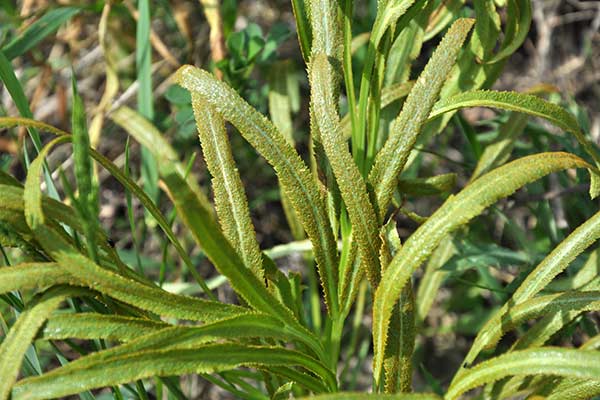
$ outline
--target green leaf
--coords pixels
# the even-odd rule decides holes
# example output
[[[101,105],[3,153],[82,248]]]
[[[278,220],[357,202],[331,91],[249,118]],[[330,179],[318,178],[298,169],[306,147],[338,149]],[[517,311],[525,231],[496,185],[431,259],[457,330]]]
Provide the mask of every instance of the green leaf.
[[[518,351],[505,354],[483,362],[472,368],[461,371],[454,379],[447,392],[445,398],[449,400],[456,399],[469,390],[487,383],[496,381],[508,376],[521,375],[537,375],[541,374],[595,380],[600,376],[600,352],[548,347],[540,348]]]
[[[586,291],[582,292],[567,292],[558,294],[535,297],[526,301],[517,304],[508,308],[506,312],[500,314],[496,314],[491,320],[487,322],[484,330],[480,331],[473,345],[474,348],[478,348],[481,342],[485,343],[489,346],[495,345],[501,338],[504,334],[525,321],[539,317],[547,314],[589,311],[594,311],[600,309],[600,291]]]
[[[150,120],[154,120],[154,115],[152,75],[152,48],[150,39],[151,33],[151,21],[150,0],[138,0],[138,15],[136,27],[136,43],[135,50],[137,81],[139,85],[137,93],[137,100],[138,110],[142,116]],[[159,195],[157,162],[154,156],[142,147],[141,160],[141,173],[144,183],[143,185],[150,198],[157,201]]]
[[[156,376],[180,375],[192,373],[210,373],[229,370],[241,366],[250,366],[261,367],[297,365],[310,370],[325,380],[330,390],[335,390],[335,376],[325,367],[317,361],[299,352],[281,348],[250,346],[231,344],[215,344],[182,349],[153,350],[125,355],[107,361],[101,360],[80,369],[70,368],[59,368],[41,376],[22,380],[13,389],[13,399],[40,399],[66,396],[90,389],[125,383],[140,379]]]
[[[26,351],[49,314],[55,309],[68,297],[73,295],[74,291],[69,288],[55,288],[50,290],[40,297],[37,302],[30,306],[21,314],[0,345],[0,375],[2,378],[0,381],[0,399],[9,399],[11,389],[18,376],[22,361]],[[7,268],[2,268],[0,272],[2,272]]]
[[[116,315],[110,315],[94,313],[63,313],[51,315],[42,330],[42,339],[47,340],[62,340],[71,338],[86,339],[97,339],[114,340],[124,342],[131,341],[138,338],[164,329],[168,329],[169,325],[160,321]]]
[[[212,176],[212,183],[215,204],[221,227],[225,236],[235,249],[247,268],[251,270],[260,282],[264,282],[264,272],[262,268],[262,256],[251,219],[244,187],[236,167],[223,120],[210,105],[204,102],[193,94],[193,106],[200,141],[205,161]]]
[[[452,235],[447,235],[440,243],[427,262],[423,276],[419,283],[416,298],[416,317],[418,326],[424,321],[432,306],[439,289],[448,274],[440,268],[451,258],[455,251],[455,248],[453,244]]]
[[[183,176],[188,176],[185,173],[185,168],[179,161],[179,157],[177,153],[166,139],[150,121],[134,110],[125,106],[122,106],[110,113],[110,118],[121,127],[143,146],[151,152],[154,157],[162,163],[168,162],[173,164],[179,173]],[[203,205],[208,209],[212,207],[210,202],[205,194],[197,183],[197,179],[193,176],[189,176],[186,180]],[[192,110],[189,111],[193,115]]]
[[[98,262],[98,257],[95,238],[96,233],[99,208],[98,199],[98,189],[97,184],[94,180],[94,175],[92,163],[89,151],[90,147],[90,141],[88,133],[85,109],[84,103],[77,90],[77,86],[75,78],[73,73],[72,78],[72,92],[73,96],[72,121],[73,136],[72,137],[74,166],[78,190],[79,210],[83,222],[89,255],[96,262]]]
[[[174,295],[152,286],[146,285],[104,269],[80,254],[52,229],[45,225],[45,217],[42,207],[42,194],[39,186],[39,178],[44,158],[53,146],[69,139],[68,135],[55,139],[46,145],[31,165],[26,181],[24,195],[25,214],[27,222],[45,252],[54,258],[61,267],[69,271],[71,275],[86,285],[101,291],[124,302],[161,315],[169,315],[177,318],[203,320],[213,320],[241,313],[241,308],[217,302],[209,301],[183,296]]]
[[[565,399],[574,400],[584,400],[593,399],[600,394],[600,380],[596,379],[597,380],[578,378],[574,378],[572,379],[566,379],[555,387],[545,398],[547,400],[561,400]]]
[[[392,394],[359,393],[343,392],[338,393],[326,394],[308,397],[303,397],[304,400],[312,399],[317,400],[360,400],[364,399],[381,400],[438,400],[442,398],[434,394],[427,393],[419,394],[412,393]]]
[[[27,263],[19,264],[10,268],[4,268],[0,269],[0,293],[5,293],[13,291],[34,288],[41,288],[62,283],[68,283],[71,278],[67,270],[62,269],[57,263]]]
[[[425,261],[446,235],[469,221],[499,199],[509,195],[522,186],[553,172],[569,168],[590,168],[589,164],[576,156],[566,153],[543,153],[522,158],[496,169],[474,181],[455,196],[451,196],[434,214],[411,235],[394,258],[382,276],[381,284],[375,293],[373,311],[374,363],[374,377],[380,376],[391,313],[401,291],[413,272]]]
[[[161,174],[180,217],[188,227],[195,239],[221,274],[227,277],[233,289],[249,303],[254,309],[275,317],[300,334],[305,335],[312,345],[312,349],[319,355],[323,352],[321,345],[313,335],[296,320],[291,311],[287,308],[272,295],[261,281],[244,265],[218,227],[211,219],[207,217],[208,212],[202,206],[182,178],[169,165],[161,166]]]
[[[415,0],[402,0],[398,1],[390,0],[378,0],[377,9],[378,7],[377,15],[373,26],[370,40],[371,44],[374,48],[378,48],[382,38],[388,28],[392,27],[398,20],[415,2]]]
[[[461,272],[471,268],[484,267],[484,268],[491,267],[499,268],[511,265],[520,265],[532,262],[528,254],[524,252],[511,249],[500,246],[493,243],[479,243],[466,240],[455,242],[456,254],[447,261],[441,269],[443,271],[448,271]]]
[[[334,0],[307,0],[309,8],[308,11],[310,17],[312,37],[311,50],[311,62],[314,54],[322,53],[334,60],[338,66],[342,66],[342,31],[341,20],[338,14],[338,2]],[[339,73],[335,75],[339,80]]]
[[[451,27],[434,53],[413,87],[399,115],[391,127],[389,136],[384,146],[376,157],[374,166],[369,175],[369,181],[375,191],[379,220],[383,218],[390,202],[400,174],[405,165],[411,150],[427,118],[454,63],[462,45],[474,23],[472,19],[459,19]]]
[[[500,17],[496,10],[494,0],[474,0],[474,6],[476,17],[476,22],[471,44],[474,50],[475,54],[480,60],[487,60],[495,47],[498,36],[500,32]],[[508,18],[510,21],[514,18]]]
[[[464,361],[468,364],[472,362],[480,351],[489,343],[487,336],[489,331],[494,328],[494,320],[501,317],[511,306],[518,305],[532,298],[544,288],[553,278],[566,269],[569,264],[582,252],[596,241],[600,236],[600,212],[599,212],[582,224],[557,246],[553,250],[526,278],[520,285],[513,294],[511,298],[480,331],[474,343]]]
[[[49,11],[36,21],[30,25],[10,42],[3,47],[2,50],[8,59],[12,60],[28,51],[37,45],[49,35],[54,32],[64,23],[80,12],[80,8],[72,7],[61,7]]]
[[[127,341],[127,343],[99,352],[93,353],[72,362],[61,370],[66,374],[70,369],[82,369],[101,361],[113,360],[130,354],[148,351],[156,349],[185,348],[194,347],[221,340],[244,340],[250,338],[271,338],[291,342],[305,343],[305,336],[297,335],[280,323],[279,319],[263,314],[254,313],[236,316],[200,326],[171,326],[154,321],[143,320],[139,318],[115,317],[104,316],[95,314],[75,314],[72,320],[62,316],[52,317],[60,319],[55,323],[48,322],[48,327],[44,332],[55,326],[56,332],[49,331],[50,338],[56,337],[71,338],[98,338],[113,337],[120,341]],[[134,336],[134,329],[144,329]]]
[[[487,145],[478,160],[476,168],[472,175],[471,180],[472,180],[493,169],[503,164],[509,159],[514,146],[516,142],[516,138],[523,133],[528,119],[527,114],[517,113],[510,113],[508,120],[499,127],[497,138],[491,143]]]
[[[274,125],[292,145],[294,144],[293,133],[292,113],[294,96],[293,89],[295,84],[297,89],[297,84],[292,64],[289,62],[285,61],[276,63],[272,66],[270,71],[268,101],[269,101],[269,113]],[[304,231],[298,217],[295,213],[289,199],[285,195],[285,193],[281,193],[281,201],[285,215],[293,237],[297,240],[305,238]]]
[[[310,58],[312,43],[312,33],[311,26],[306,5],[306,0],[292,0],[291,2],[296,24],[296,30],[298,34],[298,39],[302,55],[305,62],[308,63]]]
[[[333,272],[338,265],[336,245],[328,220],[325,203],[315,180],[295,150],[267,119],[245,102],[228,86],[217,80],[206,72],[190,66],[183,66],[176,74],[176,81],[191,92],[195,92],[216,109],[223,117],[237,127],[240,132],[249,143],[274,166],[282,188],[292,204],[304,228],[313,244],[313,248],[324,290],[327,304],[330,308],[336,299],[336,277]]]
[[[354,235],[358,243],[362,266],[366,273],[372,286],[377,287],[380,276],[379,251],[381,244],[376,215],[368,196],[367,187],[347,147],[347,143],[342,134],[333,93],[334,88],[330,80],[332,67],[324,53],[317,53],[312,55],[310,74],[312,101],[311,105],[325,151],[332,168],[351,221]]]
[[[523,43],[527,37],[529,32],[532,19],[531,0],[507,0],[508,6],[506,12],[512,18],[507,18],[507,26],[504,32],[504,39],[499,50],[492,58],[484,61],[489,64],[494,63],[504,60],[514,53]]]
[[[398,190],[402,195],[425,196],[437,195],[450,192],[456,186],[456,174],[452,173],[423,178],[403,179],[399,179],[398,184]]]
[[[593,143],[586,137],[579,127],[575,117],[567,111],[561,107],[536,96],[528,94],[515,92],[505,92],[486,90],[474,90],[460,93],[440,100],[435,106],[428,117],[430,121],[447,112],[468,107],[488,107],[520,112],[537,117],[544,118],[561,129],[573,134],[586,151],[594,160],[597,165],[600,165],[600,154]]]
[[[210,296],[213,295],[195,269],[191,260],[175,236],[168,222],[154,203],[142,189],[130,178],[108,159],[93,149],[90,149],[91,156],[100,164],[109,171],[111,175],[125,187],[129,191],[134,194],[148,211],[156,220],[163,231],[167,236],[188,268],[206,293]],[[8,118],[0,117],[0,126],[16,126],[37,127],[42,130],[61,136],[65,136],[67,141],[70,139],[70,134],[66,132],[44,123],[25,118]],[[134,112],[127,115],[132,115],[130,126],[135,127],[134,132],[142,132],[148,125],[138,123],[144,119]],[[194,192],[199,200],[206,199],[195,190]],[[156,148],[160,148],[160,141]],[[180,168],[176,163],[175,168]],[[157,136],[151,136],[154,140]]]

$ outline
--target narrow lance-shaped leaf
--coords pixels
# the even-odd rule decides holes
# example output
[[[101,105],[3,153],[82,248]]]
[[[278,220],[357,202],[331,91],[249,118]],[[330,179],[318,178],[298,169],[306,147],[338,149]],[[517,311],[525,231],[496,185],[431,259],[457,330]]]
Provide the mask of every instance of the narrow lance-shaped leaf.
[[[334,0],[308,0],[311,26],[312,31],[311,56],[311,62],[314,54],[323,53],[332,58],[341,67],[342,61],[342,29],[338,12],[338,3]]]
[[[469,364],[473,361],[482,349],[491,344],[490,330],[493,329],[493,321],[498,318],[508,311],[511,306],[517,305],[531,298],[541,291],[553,278],[566,269],[569,264],[582,252],[600,238],[600,212],[599,212],[582,224],[557,246],[553,250],[526,278],[517,289],[509,300],[480,331],[464,361]]]
[[[190,66],[183,66],[176,74],[176,81],[190,91],[196,93],[215,108],[224,118],[234,124],[247,141],[274,166],[282,188],[290,200],[312,243],[325,295],[325,299],[330,311],[336,301],[337,280],[335,273],[338,263],[336,245],[328,220],[324,200],[317,183],[295,150],[268,120],[237,95],[230,87],[218,81],[206,72]]]
[[[44,159],[49,151],[56,145],[68,140],[69,136],[63,136],[55,139],[47,144],[30,166],[25,185],[24,197],[25,215],[27,222],[43,249],[56,260],[61,267],[68,270],[73,277],[86,285],[101,291],[110,292],[110,295],[122,301],[156,313],[160,315],[174,315],[185,310],[183,318],[202,320],[213,320],[239,313],[240,308],[217,302],[209,301],[171,294],[160,289],[145,285],[102,268],[81,254],[67,243],[57,232],[45,225],[45,218],[42,206],[42,196],[39,179]]]
[[[196,94],[192,94],[194,112],[203,153],[208,168],[213,178],[212,184],[216,209],[225,236],[237,251],[245,265],[252,271],[259,281],[263,281],[264,275],[262,268],[262,257],[250,215],[247,200],[242,182],[235,165],[223,120],[210,105],[202,101]]]
[[[479,335],[477,339],[484,338],[488,344],[493,344],[500,340],[501,336],[521,323],[547,314],[553,314],[558,312],[563,313],[574,311],[592,311],[600,309],[600,292],[596,291],[585,291],[583,292],[568,292],[557,294],[535,297],[508,308],[506,313],[498,314],[486,324],[487,329],[484,335]]]
[[[294,96],[291,89],[292,85],[291,80],[296,80],[293,77],[293,68],[290,62],[285,61],[276,63],[272,66],[270,71],[268,101],[269,101],[269,113],[274,125],[292,145],[294,145],[292,115],[293,108],[292,103]],[[283,191],[281,194],[281,203],[292,235],[295,240],[300,240],[305,238],[304,230],[289,200]]]
[[[43,340],[62,340],[71,338],[86,339],[99,339],[114,340],[122,342],[130,341],[145,335],[159,331],[170,327],[170,325],[163,322],[140,318],[129,317],[118,315],[111,315],[95,313],[60,313],[49,317],[41,332]]]
[[[549,102],[537,96],[524,93],[512,92],[506,92],[486,90],[477,90],[460,93],[443,99],[437,103],[431,112],[428,119],[432,120],[445,113],[459,109],[469,107],[488,107],[520,112],[545,119],[560,128],[574,135],[578,141],[593,159],[597,165],[600,165],[600,154],[596,148],[584,134],[579,127],[574,116],[560,106]]]
[[[434,53],[412,89],[399,115],[392,125],[388,139],[381,151],[377,154],[373,168],[369,176],[369,181],[375,192],[379,219],[382,219],[390,202],[400,174],[428,116],[453,65],[464,41],[474,22],[470,19],[459,19],[451,27]]]
[[[365,399],[372,400],[438,400],[442,399],[438,395],[430,393],[413,393],[391,394],[363,393],[341,392],[337,393],[325,394],[301,398],[304,400],[361,400]]]
[[[168,162],[173,164],[180,175],[186,176],[184,167],[179,161],[179,157],[177,153],[171,145],[152,123],[133,109],[123,106],[115,110],[110,114],[110,118],[153,154],[155,158],[161,160],[161,163]],[[186,180],[203,205],[208,209],[211,209],[211,204],[207,197],[198,184],[196,178],[190,175]]]
[[[518,351],[505,354],[483,362],[470,369],[464,370],[456,376],[446,394],[445,398],[449,400],[456,399],[469,390],[487,383],[496,381],[507,376],[518,375],[537,375],[542,374],[595,380],[600,374],[600,352],[554,348],[545,348],[540,348]]]
[[[179,375],[193,373],[210,373],[229,370],[241,366],[280,366],[297,365],[308,369],[322,378],[331,390],[335,389],[335,376],[321,363],[301,353],[283,348],[248,346],[228,343],[202,346],[184,349],[155,350],[130,354],[107,361],[102,360],[80,369],[69,369],[69,374],[63,374],[60,368],[39,377],[29,378],[20,381],[13,391],[13,399],[39,399],[68,396],[85,390],[130,382],[135,380],[157,376]]]
[[[54,32],[64,23],[80,12],[81,8],[71,7],[61,7],[49,11],[36,21],[30,25],[22,32],[2,48],[2,50],[6,57],[11,60],[23,54],[34,47],[49,35]]]
[[[305,0],[292,0],[291,2],[296,24],[296,29],[298,33],[298,38],[302,55],[305,62],[308,63],[310,57],[312,38],[311,26]]]
[[[412,358],[415,341],[415,328],[414,299],[411,281],[407,283],[401,294],[398,302],[393,309],[390,324],[390,335],[385,352],[383,385],[385,393],[412,392]],[[381,264],[384,270],[401,247],[401,242],[397,229],[395,221],[391,220],[381,229],[382,246],[380,250],[380,256]]]
[[[97,184],[94,180],[93,166],[89,152],[90,145],[84,103],[78,92],[75,77],[73,72],[72,81],[72,93],[73,97],[72,112],[72,124],[73,134],[72,138],[75,175],[79,194],[78,199],[79,206],[78,208],[83,222],[89,255],[96,262],[98,262],[98,257],[95,238],[97,229],[97,221],[99,208],[98,203],[98,191]]]
[[[378,232],[377,217],[369,199],[366,185],[348,149],[340,128],[339,119],[336,112],[337,108],[334,101],[332,84],[329,79],[332,67],[323,53],[313,55],[310,73],[312,101],[312,107],[326,154],[332,167],[353,227],[353,236],[358,242],[362,266],[366,272],[372,287],[377,287],[380,275],[379,250],[381,243]]]
[[[71,253],[60,257],[57,263],[41,263],[23,264],[10,268],[0,269],[0,293],[28,288],[40,288],[51,285],[66,284],[89,287],[130,305],[161,315],[185,320],[212,321],[246,313],[248,310],[238,306],[186,296],[173,294],[152,286],[145,285],[102,268],[94,264],[84,256]],[[66,249],[66,245],[56,233],[47,228],[42,231],[48,235],[44,243],[48,248],[48,242],[53,241],[57,248]],[[74,252],[74,248],[69,251]]]
[[[389,265],[382,277],[381,283],[375,294],[373,310],[374,368],[374,377],[380,376],[391,313],[401,291],[415,269],[428,258],[446,235],[466,223],[500,198],[508,196],[524,185],[555,171],[571,168],[594,168],[589,164],[576,156],[566,153],[543,153],[519,159],[494,170],[473,182],[455,196],[451,196],[434,214],[411,235]]]
[[[142,189],[130,178],[126,175],[113,163],[95,150],[90,149],[91,156],[100,164],[109,171],[111,175],[138,198],[148,212],[154,217],[169,240],[174,246],[180,256],[188,268],[192,273],[207,295],[212,296],[212,294],[204,281],[195,270],[192,261],[175,236],[168,222],[154,203]],[[70,140],[70,134],[45,123],[26,118],[10,118],[0,117],[0,126],[16,126],[35,127],[59,136],[65,136],[65,140]],[[138,123],[145,120],[133,111],[130,115],[134,116],[126,126],[135,127],[135,132],[143,132],[146,125]],[[198,190],[193,190],[197,198],[204,204],[203,197]],[[160,148],[160,143],[155,147]],[[175,167],[180,168],[176,163]],[[191,185],[192,189],[196,186]],[[154,135],[151,138],[156,139]],[[168,148],[168,145],[163,148]]]
[[[306,336],[316,354],[322,355],[322,347],[312,333],[305,328],[296,320],[291,311],[275,298],[250,270],[246,268],[218,227],[207,215],[208,211],[204,209],[183,179],[170,165],[161,166],[161,174],[180,217],[188,227],[195,239],[221,274],[227,277],[233,289],[249,303],[255,310],[260,311],[277,318],[287,325],[291,329]]]
[[[104,316],[96,314],[78,314],[71,320],[57,316],[58,320],[55,324],[50,320],[44,330],[44,335],[48,334],[48,338],[113,338],[127,343],[82,357],[61,368],[60,374],[67,375],[72,371],[87,368],[101,362],[118,359],[131,354],[159,349],[186,348],[195,347],[219,340],[244,340],[250,338],[270,338],[290,342],[296,341],[304,342],[304,337],[296,335],[284,327],[278,319],[262,314],[248,314],[236,316],[200,326],[170,326],[154,321],[111,316]],[[133,330],[136,326],[141,329],[135,337]],[[64,322],[64,326],[59,325],[61,318]],[[56,331],[50,330],[56,325]]]
[[[26,351],[49,314],[61,304],[68,296],[72,295],[74,291],[72,289],[56,288],[45,293],[37,302],[22,313],[10,330],[0,345],[0,382],[0,399],[4,400],[9,398],[12,386],[16,380]]]
[[[529,32],[532,19],[531,0],[507,0],[507,6],[506,14],[512,17],[507,19],[507,28],[505,29],[503,42],[499,50],[491,59],[485,60],[488,64],[500,62],[514,53],[524,42]]]

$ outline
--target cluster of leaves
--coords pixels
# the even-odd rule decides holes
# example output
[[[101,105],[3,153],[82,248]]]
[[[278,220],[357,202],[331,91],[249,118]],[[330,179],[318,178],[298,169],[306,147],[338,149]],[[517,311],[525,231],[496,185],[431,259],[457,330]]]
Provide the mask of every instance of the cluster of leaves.
[[[175,376],[196,373],[240,398],[257,399],[317,395],[324,399],[354,399],[368,396],[341,392],[353,386],[341,364],[353,353],[365,307],[372,306],[372,398],[422,399],[455,398],[483,385],[485,397],[503,398],[519,394],[543,395],[549,398],[585,399],[600,394],[600,337],[597,332],[578,349],[553,347],[545,345],[583,313],[600,309],[600,291],[596,252],[570,277],[554,280],[600,237],[600,212],[585,221],[539,260],[497,246],[458,240],[456,231],[468,232],[467,223],[520,188],[553,173],[574,168],[589,170],[591,197],[599,195],[600,154],[568,111],[533,94],[489,91],[507,59],[524,42],[531,20],[530,0],[474,0],[472,8],[463,1],[380,0],[369,40],[353,38],[353,0],[293,0],[300,47],[310,75],[310,168],[294,148],[286,72],[274,75],[270,99],[271,121],[242,99],[237,91],[208,72],[192,66],[180,67],[173,79],[188,92],[214,194],[214,207],[162,134],[154,127],[149,62],[138,48],[139,111],[122,106],[107,115],[144,147],[143,161],[149,165],[143,187],[91,146],[83,104],[73,81],[72,134],[33,119],[10,61],[36,44],[34,32],[48,25],[33,25],[0,50],[0,75],[22,117],[0,117],[0,127],[26,126],[38,153],[31,163],[25,153],[26,183],[0,171],[0,243],[8,265],[7,246],[21,249],[27,261],[0,269],[0,298],[19,314],[0,346],[0,398],[29,399],[60,397],[111,386],[116,398],[124,389],[144,399],[153,384],[157,394],[165,388],[175,397],[185,397]],[[503,262],[534,264],[528,273],[512,283],[503,305],[491,313],[444,393],[412,394],[413,354],[417,335],[446,276],[469,264],[489,265]],[[123,262],[99,226],[96,168],[106,169],[131,195],[137,197],[204,291],[204,298],[171,293]],[[282,204],[295,239],[308,238],[310,251],[305,277],[297,273],[284,274],[274,263],[275,252],[260,250],[242,182],[233,158],[224,121],[230,122],[250,145],[273,166],[279,180]],[[477,163],[467,185],[450,196],[457,178],[451,174],[411,179],[407,173],[419,165],[417,146],[445,132],[459,109],[478,106],[510,111],[494,139],[483,148],[459,116],[455,118],[470,137]],[[238,305],[218,302],[170,226],[172,221],[157,208],[158,175],[176,211],[176,217],[241,300]],[[545,119],[577,140],[582,153],[544,152],[509,160],[529,115]],[[72,143],[76,191],[63,178],[63,190],[73,206],[60,202],[45,159],[57,146]],[[248,31],[230,37],[237,54],[227,61],[227,71],[243,76],[257,59],[273,50]],[[61,367],[42,373],[33,341],[63,341],[82,356],[70,361],[55,347]],[[444,202],[426,218],[404,210],[402,203],[407,196],[418,199],[428,195],[439,195]],[[401,242],[394,216],[407,212],[419,226]],[[537,319],[508,349],[490,352],[505,334]],[[413,67],[426,41],[443,36],[421,71]],[[362,45],[367,49],[355,87],[353,50]],[[140,26],[149,22],[148,1],[139,1]],[[342,92],[350,109],[343,119],[338,110]],[[91,341],[91,351],[71,342],[72,338]],[[426,267],[417,286],[412,277],[423,263]],[[40,130],[56,136],[42,147]],[[18,379],[22,370],[32,369],[33,376]],[[43,195],[39,179],[43,174],[48,195]],[[500,9],[506,7],[507,20],[501,24]],[[149,29],[139,29],[141,44]],[[304,295],[304,282],[308,282],[308,301]],[[24,300],[31,289],[36,296]]]

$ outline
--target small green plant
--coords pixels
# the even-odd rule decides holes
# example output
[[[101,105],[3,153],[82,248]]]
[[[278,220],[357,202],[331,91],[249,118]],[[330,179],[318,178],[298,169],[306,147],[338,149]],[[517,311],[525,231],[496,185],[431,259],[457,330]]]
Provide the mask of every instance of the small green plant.
[[[481,396],[498,399],[518,395],[539,395],[554,399],[587,399],[600,394],[600,337],[597,332],[578,349],[547,346],[553,337],[567,329],[582,313],[600,309],[600,286],[595,253],[571,276],[554,279],[600,238],[600,212],[585,221],[540,260],[495,244],[465,240],[469,222],[502,198],[551,173],[577,168],[589,171],[591,198],[598,196],[600,154],[568,111],[533,94],[489,91],[507,59],[524,42],[532,18],[529,0],[474,0],[472,8],[463,1],[380,0],[358,79],[353,61],[353,0],[293,1],[301,52],[307,65],[310,88],[310,158],[307,164],[294,148],[286,72],[272,76],[271,121],[247,103],[235,90],[208,72],[189,65],[181,67],[172,79],[189,93],[204,158],[212,179],[214,208],[163,135],[152,125],[152,101],[147,97],[138,111],[122,106],[108,116],[143,146],[162,183],[145,181],[145,191],[128,174],[91,147],[83,104],[73,81],[72,134],[33,119],[9,61],[30,46],[17,37],[0,51],[0,74],[23,117],[0,117],[0,127],[26,126],[39,153],[28,165],[25,184],[0,171],[0,242],[8,266],[6,247],[18,247],[26,261],[0,269],[0,298],[20,314],[0,345],[0,399],[46,399],[77,394],[90,399],[92,389],[112,387],[114,397],[159,395],[166,389],[173,397],[185,398],[177,376],[198,374],[237,397],[247,399],[277,399],[315,395],[323,399],[393,398],[398,399],[456,399],[483,385]],[[533,264],[531,270],[505,288],[504,299],[478,331],[466,357],[445,390],[426,372],[431,393],[413,394],[414,347],[438,291],[449,273],[501,263]],[[105,169],[142,203],[148,215],[160,228],[205,293],[201,298],[171,293],[123,262],[98,224],[98,190],[95,168]],[[274,262],[277,252],[260,250],[243,186],[233,158],[225,120],[275,169],[282,194],[282,201],[295,241],[285,246],[284,252],[310,244],[305,273],[283,273]],[[458,117],[477,160],[468,184],[454,194],[455,173],[415,179],[406,173],[418,166],[418,146],[443,133]],[[155,202],[159,185],[168,194],[180,222],[239,297],[238,305],[218,301]],[[583,154],[544,152],[509,160],[528,115],[545,119],[576,139]],[[350,393],[355,383],[348,360],[356,351],[362,316],[372,310],[372,393]],[[484,147],[455,112],[465,107],[489,107],[512,112],[500,124],[497,137]],[[58,200],[45,160],[56,147],[72,142],[76,188],[64,189],[73,206]],[[269,43],[249,31],[229,38],[237,53],[221,65],[228,74],[245,76],[261,49],[265,55]],[[35,370],[35,340],[53,343],[63,341],[82,356],[69,360],[54,346],[62,366],[47,371]],[[418,199],[433,195],[444,200],[432,215],[421,217],[403,207],[406,198]],[[428,40],[442,36],[422,71],[415,71],[415,61]],[[397,212],[410,215],[417,227],[401,242],[396,223]],[[509,348],[497,345],[503,336],[534,320]],[[39,130],[56,136],[42,146]],[[342,119],[339,98],[343,97],[349,111]],[[502,26],[499,7],[506,7],[507,22]],[[43,174],[49,195],[43,195],[40,180]],[[413,276],[423,263],[425,268],[418,282]],[[85,348],[72,339],[91,341]],[[139,70],[138,77],[148,79],[148,71]],[[365,362],[368,346],[357,359]]]

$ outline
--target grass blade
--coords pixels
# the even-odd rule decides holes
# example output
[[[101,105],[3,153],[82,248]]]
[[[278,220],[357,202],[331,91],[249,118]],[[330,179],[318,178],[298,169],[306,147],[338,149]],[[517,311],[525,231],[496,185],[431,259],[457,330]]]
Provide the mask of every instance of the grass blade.
[[[136,45],[135,50],[137,79],[139,86],[137,96],[138,110],[142,116],[151,121],[154,119],[153,95],[151,63],[152,65],[152,48],[150,39],[151,21],[149,0],[138,0],[138,16],[136,28]],[[159,196],[158,179],[158,167],[157,162],[153,155],[146,149],[142,148],[141,157],[142,166],[141,172],[144,183],[143,185],[145,190],[151,199],[156,202]]]
[[[80,12],[80,9],[75,7],[61,7],[50,11],[45,14],[39,19],[27,27],[28,28],[17,36],[2,48],[4,55],[10,60],[20,56],[37,45],[49,35],[54,32],[64,23]]]
[[[73,73],[72,80],[72,92],[73,96],[72,117],[72,124],[73,134],[72,139],[75,175],[79,194],[78,197],[79,211],[83,222],[88,251],[91,259],[98,263],[98,251],[96,245],[95,234],[97,230],[97,224],[99,208],[98,199],[98,187],[94,179],[92,160],[89,153],[90,143],[87,127],[86,115],[83,101],[78,92],[75,78]]]

